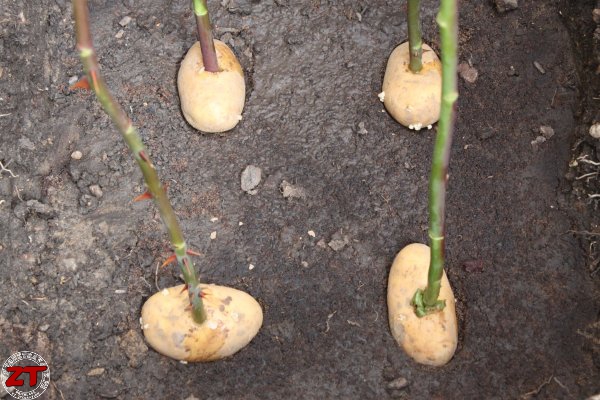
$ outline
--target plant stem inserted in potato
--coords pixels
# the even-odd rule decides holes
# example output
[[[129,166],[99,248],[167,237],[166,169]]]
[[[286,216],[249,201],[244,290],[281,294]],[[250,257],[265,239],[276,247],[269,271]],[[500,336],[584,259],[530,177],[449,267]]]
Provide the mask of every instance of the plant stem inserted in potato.
[[[219,72],[219,67],[217,57],[213,40],[212,29],[206,0],[192,0],[192,5],[197,25],[197,33],[201,49],[202,57],[206,71],[213,72]]]
[[[457,0],[441,0],[441,5],[437,20],[441,30],[443,64],[440,120],[434,150],[429,186],[429,204],[430,222],[429,229],[430,247],[417,243],[410,244],[402,249],[396,257],[391,268],[388,280],[388,312],[390,328],[393,336],[409,356],[419,363],[436,366],[442,366],[451,360],[457,347],[458,334],[454,295],[448,279],[444,271],[444,238],[445,202],[448,167],[454,115],[454,104],[458,96],[456,76],[457,68]]]
[[[458,97],[457,80],[457,48],[458,36],[457,7],[456,0],[442,0],[437,20],[440,30],[442,54],[442,100],[438,130],[434,147],[429,186],[429,232],[431,255],[428,277],[428,285],[424,291],[417,291],[414,298],[416,313],[421,316],[444,308],[444,303],[438,299],[444,266],[445,222],[445,203],[449,161],[455,115],[454,105]]]
[[[409,66],[411,71],[414,73],[420,72],[422,68],[422,55],[423,51],[422,46],[422,38],[420,16],[420,0],[408,0],[408,30],[410,53],[410,62]]]
[[[246,293],[232,288],[216,285],[201,285],[189,254],[198,255],[188,249],[175,214],[166,194],[165,188],[159,181],[156,170],[151,161],[141,139],[131,121],[110,93],[100,75],[98,62],[92,43],[89,25],[89,14],[86,0],[72,0],[76,25],[77,45],[87,77],[79,86],[93,89],[107,114],[111,117],[132,152],[142,172],[148,191],[135,200],[153,198],[169,234],[174,253],[164,264],[177,261],[186,284],[175,288],[165,289],[149,298],[142,308],[141,327],[148,343],[158,352],[181,361],[211,361],[232,355],[250,342],[261,327],[263,318],[262,309],[256,300]]]
[[[397,46],[392,52],[388,60],[382,86],[382,91],[379,96],[389,114],[399,123],[409,128],[418,131],[424,128],[430,128],[439,120],[441,88],[441,64],[434,50],[422,41],[419,0],[408,0],[408,41]]]
[[[96,94],[106,113],[110,116],[132,153],[141,170],[148,189],[148,197],[153,199],[159,210],[162,219],[168,231],[175,258],[180,268],[187,286],[194,321],[201,324],[206,318],[199,281],[192,259],[176,216],[166,193],[164,185],[160,182],[155,168],[150,159],[148,154],[136,129],[120,105],[112,96],[100,74],[96,53],[93,47],[89,25],[89,13],[86,0],[73,0],[73,7],[76,26],[77,45],[87,78],[89,86]]]
[[[179,69],[177,81],[178,91],[183,115],[189,124],[199,131],[207,133],[220,133],[233,129],[242,119],[242,114],[245,102],[245,83],[243,70],[233,51],[223,42],[213,39],[206,0],[192,0],[192,7],[197,21],[198,42],[193,44],[182,61]]]

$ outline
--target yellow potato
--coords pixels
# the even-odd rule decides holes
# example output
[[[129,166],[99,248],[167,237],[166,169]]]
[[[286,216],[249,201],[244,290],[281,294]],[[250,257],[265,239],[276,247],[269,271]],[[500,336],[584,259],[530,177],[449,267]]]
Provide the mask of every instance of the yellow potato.
[[[206,321],[199,325],[194,322],[189,307],[189,301],[187,291],[182,292],[184,284],[157,292],[147,300],[142,309],[142,316],[140,320],[144,335],[151,347],[160,353],[175,359],[193,362],[212,361],[232,355],[245,346],[254,338],[262,324],[263,316],[261,307],[249,294],[232,288],[214,285],[202,285],[204,305],[207,315]]]
[[[430,259],[430,248],[423,244],[415,243],[407,246],[399,252],[394,261],[390,273],[388,283],[388,308],[390,328],[393,336],[409,356],[419,363],[435,366],[441,366],[450,361],[457,347],[458,337],[457,321],[455,309],[455,299],[445,272],[442,279],[439,300],[446,300],[446,306],[442,311],[430,314],[421,318],[416,317],[411,301],[417,289],[425,289]]]
[[[417,74],[410,71],[409,66],[410,61],[409,48],[409,43],[405,42],[394,49],[389,58],[385,72],[382,91],[379,95],[387,110],[397,122],[411,129],[419,130],[424,127],[428,127],[438,121],[440,113],[441,97],[441,64],[435,52],[426,44],[422,45],[423,50],[422,61],[423,69]]]
[[[234,54],[225,43],[218,40],[214,40],[220,72],[208,72],[204,68],[199,42],[195,43],[190,49],[181,64],[178,75],[178,88],[182,111],[185,118],[193,127],[203,132],[212,133],[224,132],[234,128],[241,119],[245,101],[245,83],[242,68]]]

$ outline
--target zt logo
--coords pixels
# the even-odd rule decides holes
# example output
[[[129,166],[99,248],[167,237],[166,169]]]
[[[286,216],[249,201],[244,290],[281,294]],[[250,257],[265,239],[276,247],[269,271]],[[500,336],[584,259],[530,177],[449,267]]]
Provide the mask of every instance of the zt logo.
[[[39,365],[33,365],[31,366],[15,366],[7,367],[6,371],[11,373],[5,383],[6,387],[20,387],[24,385],[24,380],[18,378],[23,374],[29,374],[29,386],[34,388],[37,384],[37,373],[46,371],[48,368],[47,366]]]
[[[29,351],[20,351],[13,354],[5,361],[0,370],[0,382],[4,390],[13,398],[19,400],[32,400],[40,396],[47,389],[50,384],[50,369],[47,363],[39,354]]]

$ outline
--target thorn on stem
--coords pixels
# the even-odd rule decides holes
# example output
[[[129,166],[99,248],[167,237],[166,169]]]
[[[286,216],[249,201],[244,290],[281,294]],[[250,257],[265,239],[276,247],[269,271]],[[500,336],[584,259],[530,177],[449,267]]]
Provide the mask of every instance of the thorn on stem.
[[[165,261],[161,266],[161,268],[163,268],[168,265],[176,261],[176,259],[177,259],[175,254],[173,254],[165,260]]]
[[[185,284],[182,289],[180,293],[182,293],[188,290],[188,286],[189,285]]]
[[[134,198],[133,202],[137,202],[145,200],[152,199],[152,194],[148,191],[147,191],[142,194]]]
[[[137,202],[154,198],[153,197],[152,195],[147,189],[144,193],[136,197],[136,198],[132,201]],[[162,185],[163,189],[165,192],[166,194],[168,187],[168,183],[164,183],[166,184]]]
[[[69,87],[69,90],[73,91],[77,89],[81,89],[89,91],[91,89],[87,76],[84,76],[74,84]]]
[[[141,159],[147,163],[150,163],[149,157],[147,156],[143,150],[139,152],[139,155]]]

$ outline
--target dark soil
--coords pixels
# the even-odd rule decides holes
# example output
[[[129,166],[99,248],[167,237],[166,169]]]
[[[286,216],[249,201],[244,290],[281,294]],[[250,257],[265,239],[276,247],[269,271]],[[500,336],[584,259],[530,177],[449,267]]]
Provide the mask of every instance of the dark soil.
[[[177,269],[155,270],[168,254],[168,241],[155,207],[130,201],[144,190],[141,175],[115,129],[92,94],[69,91],[69,78],[83,74],[74,46],[71,6],[67,0],[0,1],[0,160],[16,177],[3,170],[0,179],[0,363],[17,350],[35,350],[50,363],[52,383],[44,398],[193,399],[374,399],[378,398],[449,399],[583,398],[600,392],[600,289],[598,267],[598,209],[599,177],[576,179],[600,168],[573,160],[583,156],[597,163],[600,145],[586,131],[597,118],[598,90],[592,16],[595,1],[521,1],[518,9],[500,15],[489,1],[461,2],[460,61],[471,62],[480,75],[474,84],[461,81],[447,210],[447,271],[458,299],[461,344],[449,365],[435,370],[414,364],[398,347],[389,333],[385,300],[387,273],[395,254],[408,242],[427,242],[427,180],[435,130],[416,132],[405,130],[384,113],[378,98],[387,56],[407,36],[403,1],[209,1],[216,34],[232,45],[245,70],[250,89],[242,123],[225,135],[199,135],[182,119],[175,83],[178,64],[194,40],[194,23],[187,1],[91,1],[92,28],[105,79],[140,129],[172,199],[191,246],[205,255],[197,260],[204,281],[236,287],[254,295],[265,309],[264,326],[248,347],[229,359],[208,364],[180,364],[145,347],[138,320],[143,301],[159,289],[180,283]],[[240,174],[249,163],[262,169],[263,179],[254,197],[240,190]],[[440,49],[435,18],[437,1],[425,0],[423,22],[426,41]],[[284,180],[305,190],[306,198],[283,198],[280,186]],[[556,132],[548,141],[532,146],[544,124]],[[389,389],[390,382],[403,376],[409,383],[403,390]],[[333,238],[345,245],[336,251],[327,245]],[[125,15],[133,20],[123,28],[119,23]],[[81,160],[70,156],[81,150]]]

